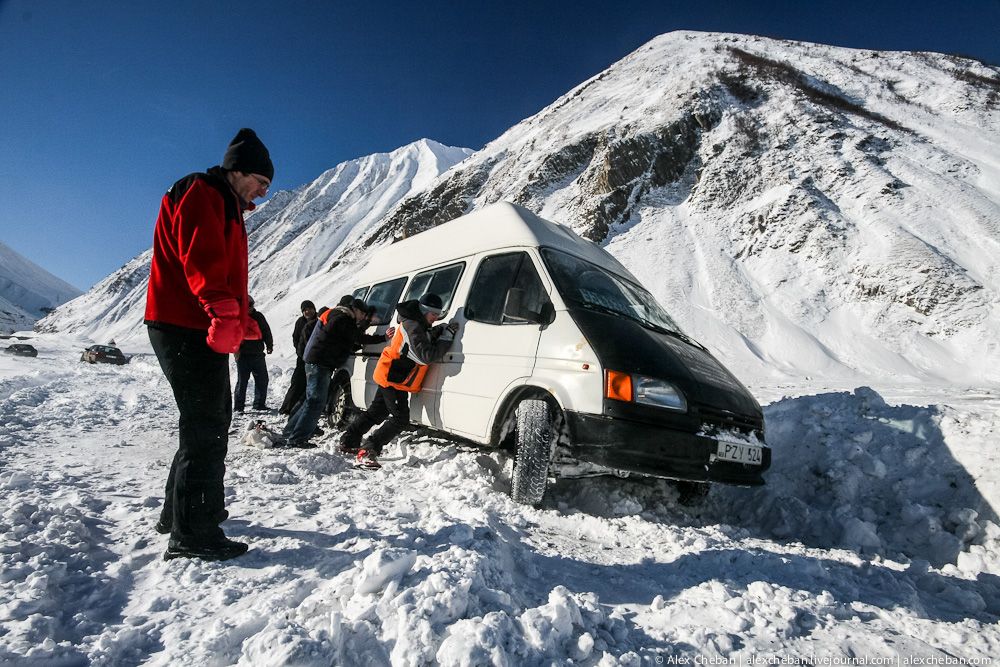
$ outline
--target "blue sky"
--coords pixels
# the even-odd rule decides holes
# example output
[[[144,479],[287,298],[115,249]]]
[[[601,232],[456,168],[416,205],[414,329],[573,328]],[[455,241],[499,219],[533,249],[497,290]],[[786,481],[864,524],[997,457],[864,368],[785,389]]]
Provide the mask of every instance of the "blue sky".
[[[464,2],[303,2],[203,2],[0,0],[0,241],[83,290],[150,246],[160,196],[176,178],[218,163],[229,140],[241,126],[253,127],[269,147],[276,167],[275,190],[298,187],[341,161],[395,148],[422,137],[475,149],[659,34],[678,29],[750,33],[870,49],[943,51],[1000,63],[1000,0],[825,2],[684,1]]]

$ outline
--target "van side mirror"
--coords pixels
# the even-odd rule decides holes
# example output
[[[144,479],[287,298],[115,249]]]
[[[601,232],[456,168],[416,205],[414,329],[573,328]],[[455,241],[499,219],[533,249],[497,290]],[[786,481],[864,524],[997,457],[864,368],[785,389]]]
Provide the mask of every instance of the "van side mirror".
[[[551,302],[547,301],[543,304],[540,312],[530,310],[525,302],[525,291],[517,288],[510,288],[507,293],[502,314],[506,320],[517,322],[527,322],[539,324],[548,324],[553,321],[555,313]]]

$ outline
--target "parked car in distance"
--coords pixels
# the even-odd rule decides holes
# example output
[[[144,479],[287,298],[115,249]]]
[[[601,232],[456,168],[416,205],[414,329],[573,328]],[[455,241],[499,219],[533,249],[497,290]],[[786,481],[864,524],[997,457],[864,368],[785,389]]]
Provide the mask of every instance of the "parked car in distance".
[[[12,344],[5,349],[5,352],[16,356],[37,357],[38,353],[36,349],[32,345],[26,344]]]
[[[84,350],[80,360],[90,363],[106,363],[120,365],[128,364],[128,358],[116,347],[108,345],[92,345]]]

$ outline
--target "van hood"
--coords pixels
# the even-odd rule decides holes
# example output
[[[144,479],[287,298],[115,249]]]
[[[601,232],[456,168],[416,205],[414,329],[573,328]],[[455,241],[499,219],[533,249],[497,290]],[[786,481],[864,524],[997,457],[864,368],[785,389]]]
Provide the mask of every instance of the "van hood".
[[[683,392],[690,406],[708,407],[748,416],[761,417],[761,407],[738,379],[707,351],[675,336],[647,328],[632,320],[584,309],[570,309],[571,315],[592,347],[603,368],[653,377],[672,383]]]

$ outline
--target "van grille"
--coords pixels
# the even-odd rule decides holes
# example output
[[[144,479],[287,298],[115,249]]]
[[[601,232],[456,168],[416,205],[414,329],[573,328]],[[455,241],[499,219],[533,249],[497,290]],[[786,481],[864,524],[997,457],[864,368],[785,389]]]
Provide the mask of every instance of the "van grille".
[[[703,423],[709,424],[725,428],[734,428],[744,432],[757,431],[763,430],[763,420],[758,418],[723,410],[702,406],[697,406],[696,408],[698,415]]]

